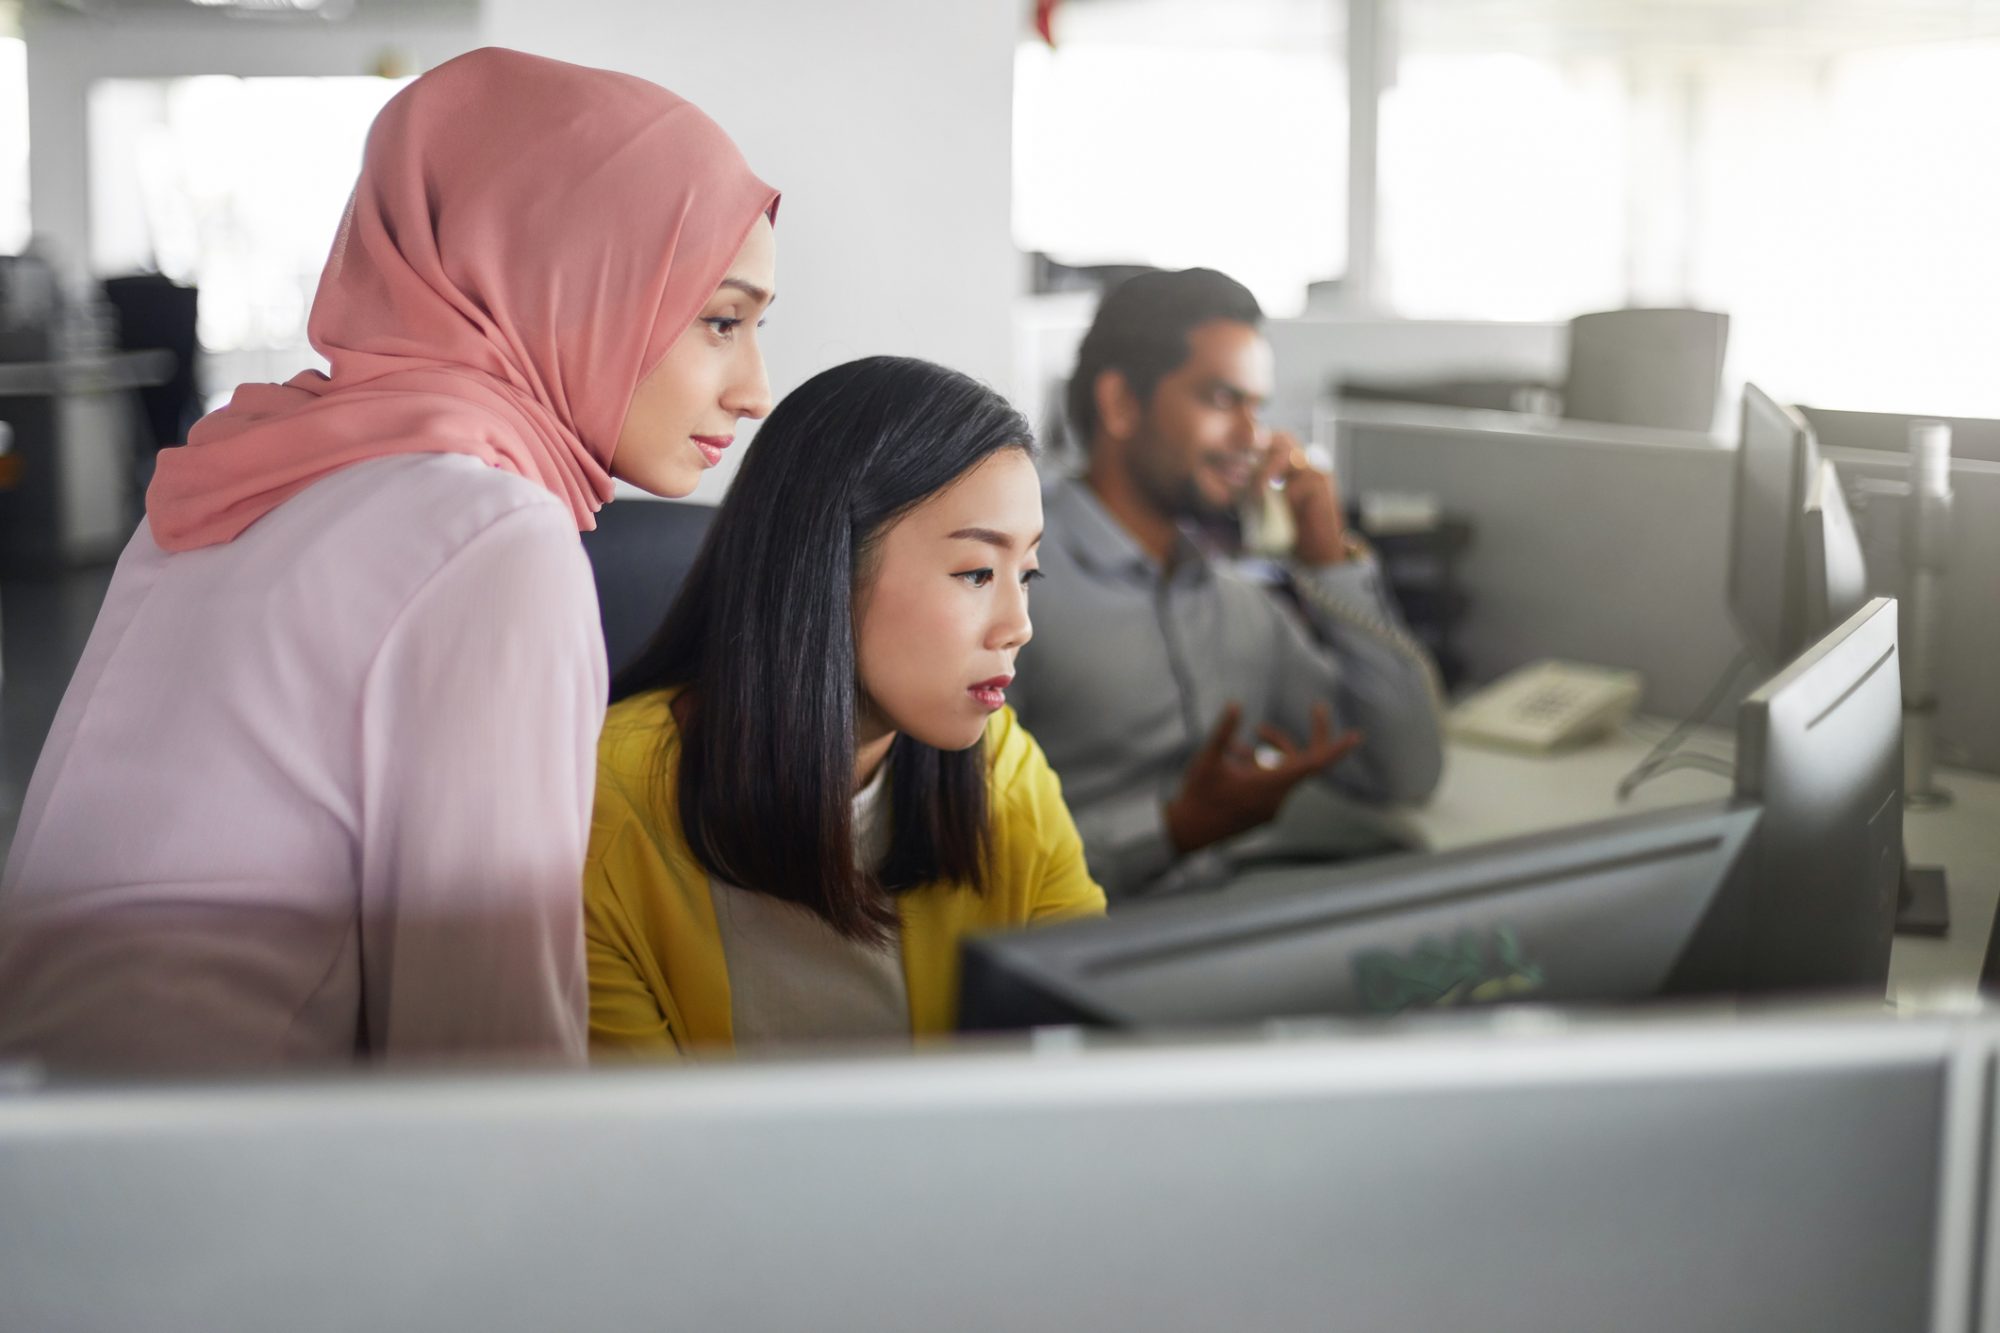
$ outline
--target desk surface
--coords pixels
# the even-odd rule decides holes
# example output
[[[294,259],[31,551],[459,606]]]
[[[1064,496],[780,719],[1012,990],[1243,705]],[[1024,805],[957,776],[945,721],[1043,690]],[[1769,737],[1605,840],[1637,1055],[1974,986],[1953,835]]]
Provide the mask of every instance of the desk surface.
[[[1725,798],[1733,790],[1731,780],[1699,770],[1678,770],[1654,778],[1622,805],[1615,796],[1617,783],[1669,729],[1664,721],[1642,717],[1604,741],[1556,755],[1538,756],[1450,741],[1443,781],[1427,806],[1405,813],[1405,820],[1439,851],[1647,810]],[[2000,778],[1960,770],[1939,773],[1940,784],[1954,795],[1953,805],[1940,810],[1908,810],[1905,819],[1905,845],[1912,864],[1945,866],[1953,921],[1950,934],[1941,940],[1898,935],[1892,950],[1889,995],[1900,1005],[1975,987],[2000,896]],[[1733,737],[1726,731],[1703,727],[1689,742],[1689,748],[1725,758],[1733,751]]]
[[[108,351],[85,357],[46,362],[0,362],[0,396],[36,397],[65,394],[114,392],[165,384],[175,369],[175,356],[164,348],[127,351]]]

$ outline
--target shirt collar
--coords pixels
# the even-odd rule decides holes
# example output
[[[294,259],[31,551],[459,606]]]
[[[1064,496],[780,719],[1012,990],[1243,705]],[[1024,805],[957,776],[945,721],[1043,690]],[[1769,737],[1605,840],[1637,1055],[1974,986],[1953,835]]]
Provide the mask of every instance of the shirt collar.
[[[1056,481],[1045,494],[1045,508],[1054,518],[1051,528],[1078,563],[1095,571],[1135,576],[1151,583],[1159,578],[1159,568],[1153,558],[1112,515],[1081,476],[1067,476]],[[1178,538],[1173,562],[1174,580],[1206,577],[1209,571],[1208,558],[1184,532]]]

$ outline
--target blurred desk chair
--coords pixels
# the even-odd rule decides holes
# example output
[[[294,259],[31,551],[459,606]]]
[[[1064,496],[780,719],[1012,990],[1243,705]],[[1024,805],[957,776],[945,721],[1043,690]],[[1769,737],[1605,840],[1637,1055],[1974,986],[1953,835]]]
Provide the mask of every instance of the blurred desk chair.
[[[607,504],[598,512],[596,529],[582,534],[582,545],[592,565],[610,668],[614,674],[637,657],[664,619],[699,550],[716,510],[703,504],[631,498]]]
[[[202,402],[196,378],[198,292],[155,273],[108,278],[103,284],[104,294],[118,315],[118,347],[122,350],[164,349],[173,356],[173,366],[166,381],[139,389],[145,430],[134,446],[135,498],[142,498],[159,450],[186,442],[187,431],[202,413]]]
[[[1571,321],[1567,377],[1562,391],[1563,417],[1596,422],[1709,433],[1715,423],[1729,322],[1727,314],[1689,309],[1625,309],[1581,315]]]

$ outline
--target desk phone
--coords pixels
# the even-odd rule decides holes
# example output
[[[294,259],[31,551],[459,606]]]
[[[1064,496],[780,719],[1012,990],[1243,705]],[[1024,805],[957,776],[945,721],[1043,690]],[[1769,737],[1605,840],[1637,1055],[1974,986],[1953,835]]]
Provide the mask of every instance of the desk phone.
[[[1635,671],[1550,660],[1527,665],[1464,698],[1450,713],[1447,724],[1452,735],[1463,740],[1534,751],[1550,751],[1585,742],[1612,731],[1634,713],[1643,694],[1643,676]]]

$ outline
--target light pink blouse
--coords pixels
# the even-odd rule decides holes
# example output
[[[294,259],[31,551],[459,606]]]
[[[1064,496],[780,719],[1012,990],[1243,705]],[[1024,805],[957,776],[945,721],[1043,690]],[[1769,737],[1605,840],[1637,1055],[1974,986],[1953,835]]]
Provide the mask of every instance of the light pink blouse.
[[[35,771],[0,890],[0,1053],[39,1056],[52,1066],[126,1070],[272,1066],[377,1056],[584,1059],[587,993],[581,951],[580,886],[607,678],[593,584],[569,509],[543,487],[464,455],[410,454],[356,464],[317,481],[226,544],[166,555],[143,524],[127,548]]]

